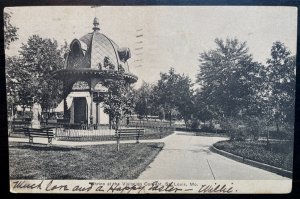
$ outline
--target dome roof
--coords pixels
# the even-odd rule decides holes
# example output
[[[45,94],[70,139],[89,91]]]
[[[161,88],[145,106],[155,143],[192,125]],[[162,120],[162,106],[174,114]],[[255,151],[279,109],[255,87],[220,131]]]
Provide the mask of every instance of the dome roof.
[[[119,46],[105,35],[99,32],[100,28],[98,27],[99,23],[97,18],[94,18],[94,25],[93,29],[94,31],[83,36],[79,39],[74,39],[70,45],[70,50],[68,56],[66,60],[65,69],[82,69],[86,68],[97,69],[114,68],[114,70],[118,70],[118,67],[121,65],[125,71],[125,72],[129,72],[129,68],[127,62],[130,57],[130,50],[127,48],[119,48]]]
[[[98,68],[98,64],[102,62],[103,62],[105,57],[109,57],[110,60],[112,64],[113,64],[117,67],[119,64],[120,60],[118,55],[118,51],[119,47],[111,40],[103,34],[96,31],[92,33],[90,33],[85,35],[79,39],[82,42],[86,45],[86,49],[88,53],[90,60],[90,68]]]
[[[138,77],[131,73],[130,74],[129,67],[127,61],[131,56],[130,49],[128,48],[119,48],[119,46],[105,35],[99,32],[100,31],[98,19],[96,17],[93,22],[94,26],[93,28],[93,32],[85,35],[78,39],[75,39],[71,42],[69,51],[66,55],[66,59],[64,69],[59,70],[53,72],[53,77],[57,79],[63,80],[67,86],[65,87],[70,87],[70,82],[81,80],[102,79],[102,80],[109,79],[124,79],[128,83],[134,83],[137,81]]]

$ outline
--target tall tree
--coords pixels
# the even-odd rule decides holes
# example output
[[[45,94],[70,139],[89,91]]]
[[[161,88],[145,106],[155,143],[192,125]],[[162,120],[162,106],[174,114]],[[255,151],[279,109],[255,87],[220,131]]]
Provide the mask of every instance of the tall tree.
[[[115,128],[118,128],[120,121],[126,116],[131,114],[133,110],[133,91],[132,87],[125,82],[122,75],[119,74],[119,79],[114,80],[110,81],[106,81],[102,84],[109,89],[109,94],[104,100],[104,112],[108,114],[109,116],[110,125],[112,125],[112,123]]]
[[[219,117],[237,117],[242,114],[246,113],[253,102],[252,98],[256,93],[256,89],[254,83],[260,77],[258,75],[261,65],[252,61],[252,56],[248,53],[248,49],[245,42],[240,42],[236,39],[227,39],[224,41],[221,39],[216,39],[217,48],[200,54],[200,72],[197,76],[197,81],[201,86],[201,94],[206,97],[207,106],[212,107]]]
[[[277,130],[279,133],[279,126],[285,123],[293,126],[294,119],[295,99],[295,81],[296,73],[295,75],[296,65],[296,59],[282,42],[276,40],[273,44],[271,51],[271,58],[267,60],[267,66],[266,71],[268,79],[268,91],[266,94],[268,101],[269,113],[271,117],[275,119]]]
[[[216,117],[216,110],[214,110],[214,105],[213,107],[209,101],[208,101],[206,96],[202,92],[198,90],[195,95],[194,98],[194,114],[195,118],[196,118],[205,123],[205,122],[210,121],[212,124],[212,120]]]
[[[180,114],[185,123],[186,128],[187,127],[189,126],[189,122],[192,118],[194,111],[194,98],[192,86],[193,86],[191,80],[188,76],[183,75],[179,75],[178,81],[176,85],[177,87],[176,91],[177,93],[177,98],[175,102],[176,108]]]
[[[146,117],[148,120],[148,115],[155,114],[155,109],[156,109],[153,98],[154,97],[153,90],[154,86],[145,82],[144,81],[140,88],[136,90],[135,95],[135,112],[141,117]]]
[[[12,115],[14,114],[14,110],[16,105],[21,105],[22,108],[23,106],[23,113],[25,109],[25,108],[31,106],[33,96],[32,87],[32,82],[31,75],[27,70],[26,66],[23,60],[19,57],[14,56],[16,57],[7,57],[6,60],[6,84],[7,98],[8,106],[10,110]]]
[[[18,83],[15,77],[14,76],[13,69],[14,71],[15,64],[13,64],[17,59],[16,57],[12,58],[5,57],[6,67],[6,77],[7,83],[6,81],[7,98],[7,102],[9,113],[10,111],[13,116],[14,112],[15,106],[17,99],[18,101],[17,94],[17,83]],[[12,25],[10,21],[11,19],[11,13],[6,11],[5,10],[3,14],[4,24],[4,45],[6,50],[9,49],[10,43],[18,39],[18,35],[17,32],[18,28],[17,27]]]
[[[20,54],[27,71],[31,74],[32,89],[33,95],[36,101],[41,104],[42,109],[47,111],[51,108],[55,106],[61,100],[62,90],[62,85],[58,81],[53,78],[51,73],[57,70],[62,69],[64,60],[63,58],[66,47],[66,44],[59,48],[57,41],[49,39],[44,39],[37,35],[33,35],[28,39],[27,43],[21,46]]]
[[[252,125],[250,121],[257,121],[264,116],[262,114],[263,106],[262,99],[264,81],[262,75],[265,75],[264,69],[263,65],[254,61],[251,54],[249,54],[246,42],[241,42],[236,39],[226,39],[225,41],[221,39],[216,39],[215,41],[217,48],[200,54],[200,71],[197,77],[197,82],[201,85],[200,97],[202,96],[206,108],[203,110],[206,114],[208,116],[218,120],[222,127],[228,131],[232,139],[244,139],[245,137],[244,130],[238,129],[245,125],[247,127]],[[256,132],[251,128],[250,134]],[[252,136],[257,138],[257,135]]]
[[[10,21],[11,19],[11,13],[4,11],[4,41],[5,49],[9,49],[10,43],[18,39],[18,35],[17,32],[18,28],[16,26],[12,25]]]
[[[157,84],[154,88],[154,95],[157,96],[156,102],[157,106],[163,108],[164,114],[167,113],[169,118],[171,124],[172,116],[177,110],[181,115],[185,121],[186,125],[191,116],[192,104],[192,98],[193,92],[191,86],[192,86],[191,81],[189,77],[184,75],[178,74],[175,72],[174,68],[171,68],[168,73],[161,73],[160,76],[161,76],[157,83]]]

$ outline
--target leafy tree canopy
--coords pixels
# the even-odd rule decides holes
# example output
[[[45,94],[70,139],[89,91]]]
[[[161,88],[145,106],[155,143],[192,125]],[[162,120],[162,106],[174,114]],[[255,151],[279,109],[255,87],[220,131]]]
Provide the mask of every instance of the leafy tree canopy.
[[[43,109],[53,108],[61,99],[62,91],[62,87],[61,83],[54,79],[51,73],[62,68],[64,59],[62,58],[67,47],[66,45],[59,47],[56,40],[44,39],[37,35],[33,35],[28,40],[26,44],[22,44],[19,57],[7,58],[7,62],[6,66],[7,70],[7,74],[8,90],[15,90],[18,92],[14,94],[17,103],[28,106],[34,101],[39,102]]]
[[[197,81],[201,86],[201,92],[202,96],[205,96],[205,102],[207,106],[213,108],[214,112],[216,112],[218,116],[230,116],[235,117],[247,111],[253,101],[252,99],[255,95],[257,90],[257,85],[254,84],[259,77],[259,73],[261,65],[253,61],[252,55],[248,53],[246,42],[241,42],[236,39],[226,39],[226,41],[220,39],[216,39],[215,42],[217,46],[216,49],[205,52],[200,54],[200,66],[199,64],[200,71],[197,77]]]
[[[11,13],[7,12],[4,12],[4,41],[5,49],[9,49],[11,42],[16,41],[18,39],[18,35],[17,32],[18,28],[16,26],[12,25],[10,21],[11,19]]]

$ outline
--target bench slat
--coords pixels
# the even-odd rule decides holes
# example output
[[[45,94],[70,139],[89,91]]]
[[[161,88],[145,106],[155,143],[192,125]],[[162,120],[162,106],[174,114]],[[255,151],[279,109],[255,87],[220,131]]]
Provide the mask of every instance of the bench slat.
[[[51,128],[43,128],[39,129],[31,128],[22,128],[30,131],[50,131],[54,129]]]
[[[143,131],[145,129],[119,129],[116,131]]]
[[[46,128],[39,129],[29,128],[24,128],[23,130],[25,135],[28,136],[32,136],[39,137],[37,136],[44,137],[54,137],[54,133],[52,129]]]
[[[122,134],[119,133],[114,135],[121,135],[128,136],[132,136],[145,135],[141,133],[136,133]]]
[[[118,138],[134,137],[136,137],[138,140],[138,137],[140,137],[144,135],[145,130],[141,128],[131,128],[129,129],[120,129],[116,130],[115,136],[113,137]]]
[[[36,137],[49,138],[54,138],[54,136],[40,135],[29,135],[31,136],[27,135],[26,136],[32,137]]]
[[[131,134],[144,133],[143,131],[131,132],[121,132],[123,131],[119,132],[121,131],[115,133],[124,134]]]
[[[143,134],[145,132],[118,132],[115,134]]]
[[[23,133],[32,134],[38,134],[45,135],[49,134],[50,135],[55,133],[51,132],[30,132],[26,131]]]
[[[52,133],[45,133],[41,132],[43,133],[39,132],[24,132],[24,134],[27,134],[30,135],[28,134],[33,135],[54,135],[53,131]]]

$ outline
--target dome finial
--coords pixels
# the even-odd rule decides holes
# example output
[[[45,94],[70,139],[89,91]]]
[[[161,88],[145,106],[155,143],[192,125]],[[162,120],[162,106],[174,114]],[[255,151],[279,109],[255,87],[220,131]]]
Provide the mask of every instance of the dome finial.
[[[101,29],[97,26],[99,26],[99,22],[97,17],[95,17],[93,23],[94,27],[93,28],[94,31],[98,31]]]

